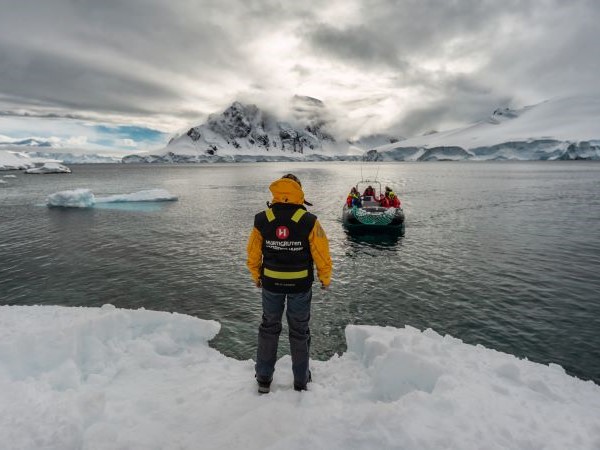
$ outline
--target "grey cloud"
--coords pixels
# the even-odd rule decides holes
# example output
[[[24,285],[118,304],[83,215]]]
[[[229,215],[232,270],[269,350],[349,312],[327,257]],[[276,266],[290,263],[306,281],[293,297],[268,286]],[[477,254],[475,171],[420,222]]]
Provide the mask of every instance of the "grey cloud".
[[[320,25],[308,34],[313,48],[317,53],[323,53],[327,56],[332,55],[352,63],[358,62],[363,65],[365,69],[376,69],[380,66],[386,66],[396,69],[402,69],[406,67],[406,63],[400,57],[398,47],[390,40],[378,33],[373,32],[364,26],[356,26],[340,30],[328,25]]]
[[[483,97],[476,95],[467,96],[463,95],[459,98],[451,95],[440,96],[438,100],[429,103],[425,103],[421,106],[413,109],[397,123],[389,128],[404,136],[410,136],[419,135],[432,130],[441,131],[438,125],[442,124],[458,126],[462,124],[474,122],[474,118],[483,119],[490,116],[495,108],[488,105],[495,105],[499,107],[506,106],[512,102],[510,97],[487,95]]]
[[[176,116],[188,110],[193,98],[180,81],[184,78],[189,86],[195,82],[199,86],[216,85],[209,97],[199,99],[194,117],[201,113],[218,98],[222,100],[224,96],[217,91],[223,79],[238,79],[240,86],[254,81],[245,54],[240,50],[248,37],[255,35],[260,23],[246,20],[244,15],[249,11],[259,15],[261,10],[236,1],[205,2],[183,1],[169,3],[156,0],[104,1],[70,0],[18,2],[0,0],[0,96],[5,107],[20,108],[24,106],[51,107],[119,114],[141,115],[168,112]],[[223,82],[223,92],[229,87]]]
[[[485,46],[487,40],[497,33],[504,20],[512,20],[516,17],[528,17],[532,11],[528,3],[512,0],[499,2],[495,1],[467,0],[456,2],[442,2],[435,0],[366,0],[360,2],[361,24],[342,28],[322,25],[308,32],[307,39],[316,51],[325,50],[329,56],[335,56],[344,60],[352,59],[368,65],[375,61],[396,66],[403,64],[402,56],[430,58],[436,55],[444,54],[454,51],[448,46],[454,41],[463,40],[469,44],[462,46],[470,48]],[[487,39],[482,41],[478,39],[483,37]]]
[[[524,102],[539,101],[553,96],[589,90],[599,91],[600,47],[596,44],[597,26],[600,21],[600,3],[589,0],[572,1],[544,0],[539,2],[466,0],[451,2],[441,2],[433,0],[365,0],[360,2],[361,24],[344,27],[320,26],[307,33],[306,41],[315,53],[365,71],[386,66],[389,72],[395,72],[390,91],[406,89],[421,93],[422,104],[416,105],[395,125],[402,135],[421,132],[431,128],[441,128],[459,121],[472,121],[480,118],[502,102],[514,101],[518,106]],[[473,60],[479,67],[462,73],[442,67],[430,69],[420,67],[421,61],[459,61],[464,58]]]
[[[327,87],[345,95],[323,99],[331,110],[374,124],[395,122],[389,117],[384,121],[373,119],[374,110],[396,98],[400,104],[406,91],[420,99],[402,106],[404,113],[394,124],[399,134],[408,135],[456,123],[477,120],[503,102],[537,101],[571,91],[599,90],[600,48],[596,43],[597,25],[600,21],[600,2],[589,0],[524,2],[519,0],[462,0],[447,2],[436,0],[345,0],[290,2],[275,0],[127,0],[36,0],[24,1],[0,0],[0,108],[7,114],[56,114],[61,117],[127,117],[152,120],[169,116],[176,122],[192,121],[223,108],[234,99],[244,99],[279,111],[293,94],[318,96],[303,87],[319,84],[320,75]],[[278,78],[260,65],[272,55],[250,53],[249,44],[260,41],[269,42],[274,33],[299,39],[302,43],[300,54],[290,56]],[[344,21],[322,12],[330,6],[358,11],[353,20]],[[436,66],[435,61],[474,61],[471,69]],[[317,62],[337,63],[341,73],[327,73]],[[344,66],[363,75],[361,81],[345,75]],[[364,84],[364,78],[378,82],[375,90]],[[351,129],[358,126],[349,120],[342,121]],[[435,63],[429,66],[421,64],[424,60]]]

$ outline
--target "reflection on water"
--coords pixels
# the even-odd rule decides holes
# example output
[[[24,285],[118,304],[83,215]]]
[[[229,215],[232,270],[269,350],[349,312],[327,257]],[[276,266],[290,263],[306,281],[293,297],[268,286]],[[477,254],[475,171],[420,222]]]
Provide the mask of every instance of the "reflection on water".
[[[96,203],[94,206],[95,209],[105,209],[125,211],[140,212],[157,212],[162,208],[167,206],[166,202],[109,202],[107,203]]]
[[[401,245],[402,237],[399,233],[375,233],[377,234],[351,232],[344,230],[351,248],[359,249],[364,246],[385,250],[394,250]]]
[[[348,234],[339,219],[348,190],[360,176],[361,164],[314,163],[162,166],[79,166],[70,177],[19,177],[0,191],[0,303],[81,305],[94,306],[111,303],[119,307],[175,311],[221,322],[222,330],[212,344],[225,354],[243,359],[254,358],[257,328],[261,318],[260,293],[254,286],[245,267],[246,245],[255,214],[265,208],[271,181],[291,171],[301,179],[308,200],[328,235],[334,266],[332,287],[327,292],[315,287],[311,327],[313,356],[324,359],[345,349],[344,328],[349,323],[432,328],[441,333],[542,362],[557,362],[576,375],[600,381],[600,200],[600,164],[573,162],[545,163],[443,163],[363,165],[363,173],[378,170],[381,183],[392,186],[402,200],[407,219],[406,236]],[[176,203],[100,204],[85,210],[66,210],[37,207],[50,193],[79,188],[91,189],[98,197],[162,187],[180,198]],[[288,351],[286,339],[281,339],[281,354]]]

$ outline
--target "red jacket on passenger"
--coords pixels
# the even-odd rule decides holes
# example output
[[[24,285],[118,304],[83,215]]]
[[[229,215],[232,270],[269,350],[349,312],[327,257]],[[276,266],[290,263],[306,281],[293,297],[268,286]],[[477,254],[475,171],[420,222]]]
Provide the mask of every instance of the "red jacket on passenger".
[[[398,197],[394,195],[392,198],[386,196],[382,198],[380,203],[382,207],[389,208],[391,207],[395,208],[399,208],[401,204],[401,203]]]

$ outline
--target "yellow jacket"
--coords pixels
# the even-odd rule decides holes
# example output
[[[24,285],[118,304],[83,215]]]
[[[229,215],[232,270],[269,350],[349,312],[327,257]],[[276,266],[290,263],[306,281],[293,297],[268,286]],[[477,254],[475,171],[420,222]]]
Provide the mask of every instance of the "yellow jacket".
[[[317,219],[309,235],[310,251],[315,264],[317,268],[317,274],[319,279],[324,286],[328,286],[331,280],[332,262],[330,257],[328,240],[325,233]],[[272,183],[269,188],[273,195],[272,203],[288,203],[302,205],[304,201],[304,194],[300,185],[296,182],[288,178],[282,178]],[[257,283],[260,277],[262,262],[262,249],[263,237],[257,228],[253,227],[247,246],[247,266],[254,281]]]

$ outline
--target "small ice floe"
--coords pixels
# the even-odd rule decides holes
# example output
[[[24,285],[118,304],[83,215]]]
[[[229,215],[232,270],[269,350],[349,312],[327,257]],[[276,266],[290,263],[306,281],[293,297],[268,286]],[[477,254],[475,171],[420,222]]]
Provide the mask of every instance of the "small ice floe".
[[[8,184],[8,182],[0,179],[0,184]]]
[[[43,164],[43,166],[25,170],[25,174],[48,174],[67,173],[71,173],[71,169],[59,163],[53,162],[48,162]]]
[[[47,197],[47,207],[53,207],[78,208],[89,208],[94,206],[95,202],[94,194],[88,189],[76,189],[74,190],[57,192]]]
[[[90,208],[97,204],[114,203],[141,202],[153,202],[176,201],[179,199],[164,189],[157,189],[147,190],[126,194],[120,194],[103,197],[95,197],[91,190],[87,189],[74,189],[76,190],[63,191],[50,195],[47,199],[47,206],[52,207],[83,208]]]
[[[4,175],[3,178],[17,178],[17,176],[15,175],[10,174],[8,175]]]

